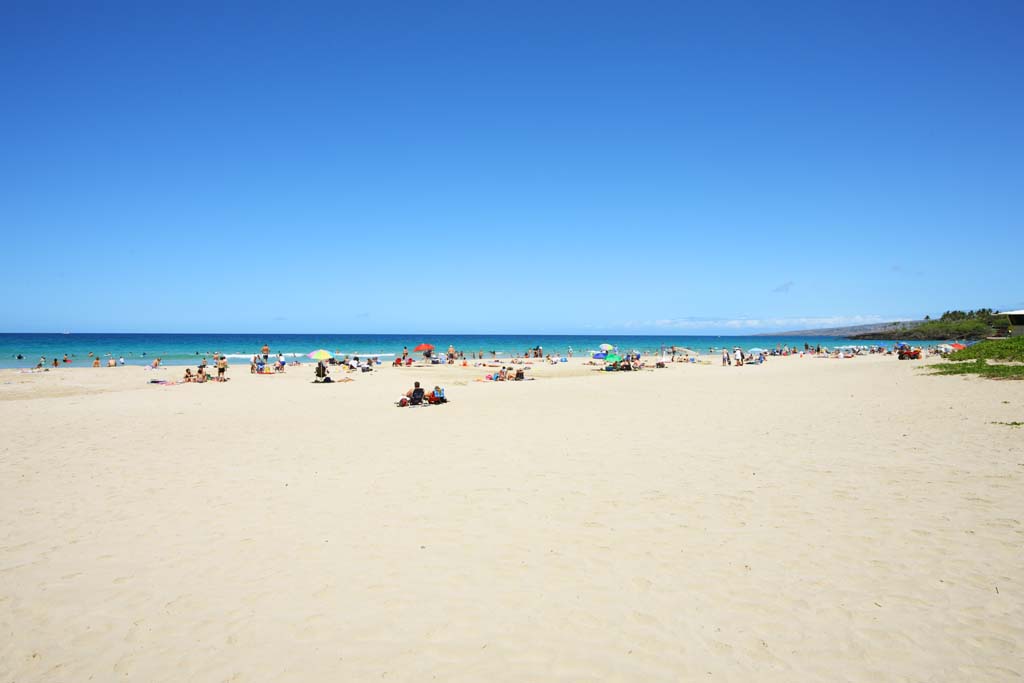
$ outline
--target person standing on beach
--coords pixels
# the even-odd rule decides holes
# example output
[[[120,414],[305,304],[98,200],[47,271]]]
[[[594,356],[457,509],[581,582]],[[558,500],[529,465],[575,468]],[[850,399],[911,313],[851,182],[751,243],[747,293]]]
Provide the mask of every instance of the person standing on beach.
[[[269,358],[270,349],[269,345],[265,344],[264,345],[261,350],[263,357],[264,363],[266,364]]]
[[[404,346],[403,349],[402,355],[402,359],[403,361],[407,359],[408,357],[408,350],[407,346]]]
[[[217,358],[216,362],[217,372],[217,377],[218,381],[226,381],[226,372],[228,365],[227,361],[226,356],[222,355]]]

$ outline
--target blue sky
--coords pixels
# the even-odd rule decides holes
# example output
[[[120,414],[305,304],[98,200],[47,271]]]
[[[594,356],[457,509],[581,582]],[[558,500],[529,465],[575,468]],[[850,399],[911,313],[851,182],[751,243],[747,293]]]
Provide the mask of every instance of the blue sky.
[[[0,44],[0,230],[7,248],[0,279],[0,331],[386,332],[691,333],[767,331],[935,315],[948,308],[1024,306],[1019,254],[1024,204],[1024,2],[438,3],[80,3],[18,2],[0,5],[4,37]]]

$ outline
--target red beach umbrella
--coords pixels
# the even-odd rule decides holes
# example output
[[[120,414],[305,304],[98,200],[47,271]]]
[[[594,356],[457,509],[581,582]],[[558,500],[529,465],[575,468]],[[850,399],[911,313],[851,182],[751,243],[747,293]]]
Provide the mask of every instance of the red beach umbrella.
[[[432,351],[434,350],[434,346],[430,344],[426,343],[421,343],[412,350],[415,352]]]
[[[954,343],[950,345],[953,349],[957,350],[961,350],[966,348],[966,346],[962,344],[956,343]]]

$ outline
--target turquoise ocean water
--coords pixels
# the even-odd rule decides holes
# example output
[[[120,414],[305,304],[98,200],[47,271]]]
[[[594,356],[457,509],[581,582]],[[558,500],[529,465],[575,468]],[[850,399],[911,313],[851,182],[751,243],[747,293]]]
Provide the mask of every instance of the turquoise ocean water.
[[[779,345],[803,347],[804,343],[832,347],[848,344],[869,345],[871,341],[851,341],[841,337],[701,336],[547,335],[335,334],[120,334],[2,333],[0,337],[0,367],[13,368],[34,366],[42,356],[62,359],[66,353],[78,367],[91,363],[90,352],[103,358],[123,356],[128,364],[146,364],[159,356],[166,365],[189,365],[218,351],[234,362],[244,362],[267,343],[273,353],[281,352],[290,358],[303,356],[313,350],[323,348],[342,354],[368,355],[379,354],[387,358],[407,347],[411,350],[421,342],[431,343],[441,352],[450,345],[466,353],[484,351],[489,357],[492,351],[499,357],[508,357],[539,345],[547,353],[562,355],[571,347],[577,356],[596,350],[603,343],[609,343],[624,351],[634,350],[650,354],[672,345],[683,347],[705,354],[711,349],[739,346],[744,349],[756,347],[771,349]],[[893,342],[880,341],[874,343],[891,346]]]

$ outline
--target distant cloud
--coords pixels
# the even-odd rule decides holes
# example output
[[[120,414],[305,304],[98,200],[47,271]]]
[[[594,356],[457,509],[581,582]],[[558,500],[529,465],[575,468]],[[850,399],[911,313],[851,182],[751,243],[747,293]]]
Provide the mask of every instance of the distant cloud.
[[[895,273],[907,273],[911,271],[905,270],[903,266],[898,264],[896,264],[891,266],[891,271]],[[911,272],[913,276],[920,277],[924,276],[924,271],[918,270]]]
[[[847,316],[754,318],[673,318],[648,321],[631,321],[620,325],[627,328],[653,328],[683,330],[712,330],[751,331],[767,329],[792,330],[838,327],[879,323],[891,321],[896,318],[886,318],[876,315],[855,315]]]
[[[778,293],[788,293],[795,283],[791,280],[783,283],[774,288],[772,291]]]

